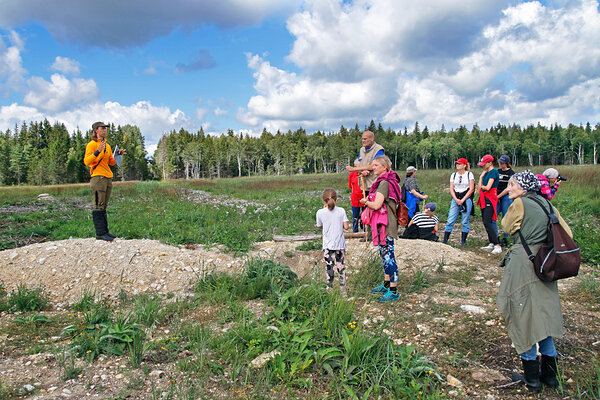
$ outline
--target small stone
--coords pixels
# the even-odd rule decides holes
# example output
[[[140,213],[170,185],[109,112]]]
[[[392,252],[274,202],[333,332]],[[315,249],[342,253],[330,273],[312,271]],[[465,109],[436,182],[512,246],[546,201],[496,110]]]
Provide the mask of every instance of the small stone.
[[[150,372],[149,376],[155,378],[159,378],[159,379],[165,376],[165,372],[161,370],[154,370]]]
[[[45,263],[46,259],[46,257],[43,257],[39,259],[38,262],[41,266],[42,265]]]
[[[34,386],[30,384],[27,384],[22,387],[28,392],[31,392],[36,389],[35,388]]]
[[[456,378],[451,375],[447,375],[447,382],[450,386],[457,387],[461,387],[463,384]]]
[[[18,257],[18,253],[16,252],[12,252],[9,256],[9,257],[11,261]]]
[[[485,309],[482,308],[478,306],[470,305],[461,305],[460,308],[464,311],[468,313],[475,314],[484,314],[486,313]]]
[[[67,395],[73,394],[72,393],[72,391],[66,388],[63,388],[62,392]]]
[[[268,361],[276,356],[281,354],[278,350],[274,350],[268,353],[264,353],[258,356],[253,360],[251,362],[251,366],[257,368],[259,368],[266,364]]]

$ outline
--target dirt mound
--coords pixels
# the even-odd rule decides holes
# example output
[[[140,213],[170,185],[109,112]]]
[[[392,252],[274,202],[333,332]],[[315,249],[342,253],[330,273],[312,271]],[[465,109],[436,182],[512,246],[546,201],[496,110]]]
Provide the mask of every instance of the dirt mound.
[[[317,273],[324,270],[321,251],[296,251],[301,242],[258,242],[249,254],[238,257],[226,252],[219,246],[208,248],[200,245],[176,247],[151,240],[127,240],[117,239],[111,243],[89,238],[40,243],[0,252],[0,264],[1,278],[9,291],[21,283],[31,287],[41,285],[47,290],[53,303],[71,303],[77,300],[85,289],[94,290],[98,296],[115,297],[122,290],[134,294],[150,291],[181,294],[188,292],[194,280],[208,273],[215,272],[235,273],[241,271],[248,257],[263,257],[290,266],[301,278],[316,268]],[[400,240],[396,241],[396,255],[400,269],[440,265],[450,268],[464,265],[472,254],[446,245],[418,240]],[[378,254],[377,248],[351,238],[347,243],[347,264],[350,271],[368,256]]]

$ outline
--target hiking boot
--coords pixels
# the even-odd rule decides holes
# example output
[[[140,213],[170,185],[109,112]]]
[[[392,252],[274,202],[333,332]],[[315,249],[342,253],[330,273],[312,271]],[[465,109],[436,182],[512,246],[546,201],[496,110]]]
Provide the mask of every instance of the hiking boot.
[[[494,248],[495,247],[493,243],[490,243],[486,246],[484,246],[479,249],[487,251],[492,251]]]
[[[385,284],[383,284],[371,290],[371,293],[376,294],[384,293],[388,292],[388,288],[383,285]]]
[[[491,252],[491,254],[502,254],[502,250],[501,246],[494,246],[494,248]]]
[[[541,382],[552,388],[556,388],[560,385],[557,379],[557,357],[553,357],[542,355],[541,364],[541,371],[540,378]]]
[[[102,213],[104,222],[104,226],[106,227],[106,231],[105,235],[113,239],[117,238],[116,237],[116,236],[109,232],[107,220],[107,214],[105,209]]]
[[[522,374],[517,373],[513,373],[512,378],[513,382],[522,381],[529,391],[539,392],[541,388],[539,367],[539,360],[537,359],[535,360],[522,360],[523,369],[524,373]]]
[[[103,215],[103,211],[99,210],[92,210],[92,216],[93,222],[96,233],[96,240],[112,241],[114,238],[107,235],[107,229]]]
[[[399,299],[399,295],[397,292],[393,292],[390,290],[388,290],[386,294],[378,299],[377,300],[378,302],[383,303],[391,302],[395,301]]]
[[[508,247],[508,241],[506,237],[504,237],[500,242],[500,246],[503,247]]]
[[[444,238],[442,242],[443,244],[447,244],[449,238],[451,234],[451,232],[444,232]]]
[[[462,232],[461,239],[461,246],[465,246],[466,244],[466,242],[469,232]]]

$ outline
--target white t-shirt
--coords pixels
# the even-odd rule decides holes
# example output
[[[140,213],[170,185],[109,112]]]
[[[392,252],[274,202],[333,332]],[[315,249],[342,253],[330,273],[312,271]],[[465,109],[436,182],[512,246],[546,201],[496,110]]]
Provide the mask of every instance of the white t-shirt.
[[[343,231],[344,223],[349,221],[346,214],[345,209],[335,206],[333,210],[330,211],[327,207],[318,210],[316,214],[316,223],[318,227],[323,227],[323,249],[334,250],[341,250],[346,248],[345,240]]]
[[[450,182],[454,184],[454,189],[455,193],[459,193],[467,191],[470,188],[469,181],[474,180],[474,175],[470,170],[461,175],[457,172],[453,173],[450,178]]]

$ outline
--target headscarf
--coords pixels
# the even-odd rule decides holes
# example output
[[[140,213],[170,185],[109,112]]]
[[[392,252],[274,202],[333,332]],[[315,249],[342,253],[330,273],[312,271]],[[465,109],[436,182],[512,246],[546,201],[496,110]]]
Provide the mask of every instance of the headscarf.
[[[538,178],[531,170],[528,169],[515,173],[511,178],[517,181],[525,191],[530,192],[532,191],[535,192],[539,191],[541,188],[541,184]]]

